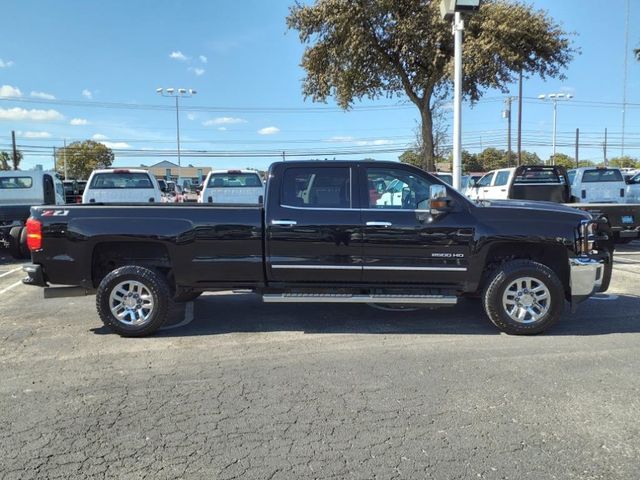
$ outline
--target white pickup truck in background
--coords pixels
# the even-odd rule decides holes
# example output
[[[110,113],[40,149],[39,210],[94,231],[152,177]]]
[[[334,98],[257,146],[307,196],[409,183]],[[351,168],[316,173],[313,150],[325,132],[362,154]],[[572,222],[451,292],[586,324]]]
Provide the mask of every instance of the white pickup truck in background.
[[[26,244],[26,234],[25,223],[30,213],[30,207],[38,205],[65,205],[65,190],[62,182],[54,172],[36,170],[28,171],[12,170],[0,172],[0,247],[8,248],[11,255],[15,258],[27,258],[29,254]]]
[[[234,204],[257,204],[261,203],[260,198],[264,196],[265,191],[263,182],[258,173],[253,170],[214,170],[209,173],[203,183],[203,187],[198,200],[199,203]]]
[[[145,170],[135,169],[105,169],[93,171],[88,180],[82,199],[82,203],[162,203],[162,198],[161,190],[156,178]]]
[[[624,203],[627,186],[622,173],[618,168],[605,168],[583,167],[567,171],[571,186],[571,193],[575,202],[584,203]]]

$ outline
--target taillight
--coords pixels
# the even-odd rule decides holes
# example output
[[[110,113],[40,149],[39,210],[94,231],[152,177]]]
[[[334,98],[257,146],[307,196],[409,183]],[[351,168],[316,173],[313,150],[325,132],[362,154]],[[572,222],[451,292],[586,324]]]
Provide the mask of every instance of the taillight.
[[[29,218],[26,223],[27,237],[27,245],[30,251],[38,250],[42,248],[42,225],[40,221],[36,219]]]

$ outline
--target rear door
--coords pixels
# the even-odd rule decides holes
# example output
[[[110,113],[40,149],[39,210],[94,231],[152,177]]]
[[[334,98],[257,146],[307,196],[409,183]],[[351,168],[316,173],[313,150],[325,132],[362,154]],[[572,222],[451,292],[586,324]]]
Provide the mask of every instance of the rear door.
[[[283,165],[277,172],[278,178],[269,179],[268,203],[266,207],[266,250],[268,279],[278,282],[314,283],[350,283],[362,281],[362,237],[361,214],[358,204],[354,179],[353,164],[324,165],[315,163],[308,166],[299,164]]]
[[[364,229],[363,248],[364,267],[362,280],[367,283],[396,284],[462,284],[466,279],[471,245],[474,235],[475,222],[469,211],[469,202],[456,196],[452,211],[443,215],[433,216],[428,208],[429,187],[437,181],[433,178],[404,167],[370,166],[362,168],[359,173],[362,184],[382,181],[395,191],[393,197],[384,192],[374,196],[365,191],[361,198]],[[399,195],[395,194],[400,183]]]
[[[482,200],[489,198],[487,195],[490,191],[490,187],[494,178],[495,172],[490,172],[485,175],[478,181],[473,189],[472,188],[473,193],[471,198],[475,200],[477,199]]]
[[[512,170],[510,169],[503,169],[497,171],[494,178],[493,185],[489,187],[490,192],[484,197],[487,199],[508,199],[508,185]]]

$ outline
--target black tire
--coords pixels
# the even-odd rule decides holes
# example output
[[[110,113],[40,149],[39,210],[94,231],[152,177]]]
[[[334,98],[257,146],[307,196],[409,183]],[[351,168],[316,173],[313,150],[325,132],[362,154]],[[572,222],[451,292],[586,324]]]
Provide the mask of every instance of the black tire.
[[[140,337],[152,334],[158,330],[165,322],[172,303],[170,290],[166,279],[159,273],[144,267],[136,266],[123,266],[109,273],[101,282],[97,290],[96,305],[100,318],[105,325],[120,335],[126,337]],[[144,307],[121,308],[130,312],[129,321],[125,318],[119,319],[111,310],[111,294],[119,286],[128,285],[130,294],[133,284],[127,284],[128,281],[140,284],[146,289],[152,302],[152,306],[145,319],[137,321],[130,316],[144,314]],[[114,306],[120,300],[114,299]]]
[[[14,227],[10,229],[9,238],[9,252],[13,258],[20,260],[26,258],[23,254],[23,250],[21,247],[21,238],[23,231],[26,236],[26,229],[23,227]]]
[[[492,323],[505,333],[516,335],[529,335],[541,333],[549,328],[559,320],[564,308],[565,293],[563,285],[555,273],[545,265],[529,260],[514,260],[505,263],[495,270],[489,278],[483,293],[483,303],[485,311]],[[507,311],[508,307],[503,304],[503,297],[506,291],[519,279],[532,278],[537,285],[543,285],[547,292],[546,311],[540,310],[543,314],[539,319],[535,319],[529,313],[530,319],[525,318],[519,321],[511,317]],[[530,300],[536,296],[530,295],[526,289],[524,296],[519,298]],[[516,312],[520,311],[514,306]]]
[[[31,258],[31,253],[28,246],[27,241],[27,229],[23,228],[20,233],[19,242],[20,252],[22,256],[22,258]]]
[[[184,289],[178,288],[173,298],[174,303],[182,303],[195,300],[204,292],[199,291],[195,291],[190,289]]]

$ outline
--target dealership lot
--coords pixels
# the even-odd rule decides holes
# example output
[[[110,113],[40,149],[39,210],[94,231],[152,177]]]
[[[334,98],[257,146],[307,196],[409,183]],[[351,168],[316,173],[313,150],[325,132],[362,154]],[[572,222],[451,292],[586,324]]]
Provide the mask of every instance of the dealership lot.
[[[0,478],[355,478],[539,478],[634,479],[640,477],[640,417],[640,312],[640,241],[618,249],[611,290],[582,304],[576,314],[566,316],[548,335],[515,338],[500,333],[485,318],[478,301],[469,300],[451,309],[392,312],[356,305],[263,305],[257,296],[242,293],[208,294],[195,302],[174,308],[171,324],[153,338],[123,339],[103,328],[95,312],[94,297],[44,300],[39,289],[20,285],[20,265],[0,256],[0,465]]]

